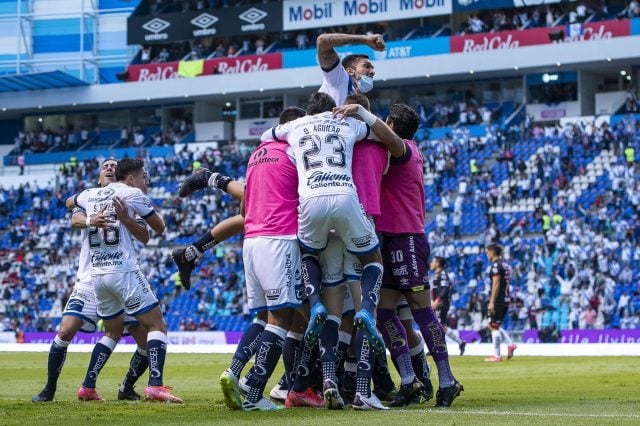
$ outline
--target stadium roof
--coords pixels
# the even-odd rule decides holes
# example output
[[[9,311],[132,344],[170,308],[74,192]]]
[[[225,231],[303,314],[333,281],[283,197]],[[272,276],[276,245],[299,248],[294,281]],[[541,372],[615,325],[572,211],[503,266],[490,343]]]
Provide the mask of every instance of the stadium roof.
[[[19,92],[60,88],[68,87],[83,86],[90,84],[62,71],[52,71],[50,72],[30,74],[6,76],[0,77],[0,93],[5,92]]]

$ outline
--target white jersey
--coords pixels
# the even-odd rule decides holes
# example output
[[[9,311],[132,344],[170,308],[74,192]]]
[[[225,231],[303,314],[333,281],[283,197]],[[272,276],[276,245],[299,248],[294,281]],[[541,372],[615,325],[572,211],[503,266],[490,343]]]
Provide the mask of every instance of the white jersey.
[[[352,168],[353,147],[357,141],[367,138],[369,134],[369,127],[366,123],[349,117],[339,120],[332,117],[332,112],[325,112],[311,116],[306,116],[273,128],[272,135],[275,140],[286,141],[292,148],[296,161],[296,166],[298,173],[298,190],[300,201],[313,197],[328,195],[345,194],[357,196],[356,188],[353,181]]]
[[[156,213],[148,197],[139,189],[131,187],[119,182],[109,184],[103,188],[94,188],[83,191],[76,198],[76,205],[85,209],[87,216],[97,214],[106,204],[105,215],[111,215],[114,221],[113,226],[105,228],[90,227],[87,240],[89,245],[91,274],[96,275],[132,271],[138,269],[137,257],[131,235],[124,225],[118,221],[112,201],[112,197],[116,196],[123,200],[131,216],[138,215],[144,219]]]
[[[339,61],[338,61],[334,67],[327,71],[323,69],[323,83],[318,91],[330,95],[334,100],[338,106],[342,106],[344,103],[348,95],[354,93],[354,90],[351,78]]]

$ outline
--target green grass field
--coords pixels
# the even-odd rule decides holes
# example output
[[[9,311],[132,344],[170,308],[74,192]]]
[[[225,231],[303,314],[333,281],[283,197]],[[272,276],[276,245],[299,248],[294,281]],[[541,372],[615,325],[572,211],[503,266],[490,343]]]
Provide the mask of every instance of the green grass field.
[[[465,391],[450,409],[435,409],[428,406],[415,406],[387,412],[359,412],[349,409],[340,412],[308,409],[298,409],[269,413],[232,412],[225,407],[218,382],[219,375],[227,366],[231,355],[199,355],[169,354],[165,382],[174,387],[174,393],[187,401],[184,405],[117,402],[117,388],[128,367],[129,354],[115,353],[100,377],[98,389],[107,402],[81,403],[76,400],[75,393],[84,376],[89,353],[69,353],[58,387],[56,403],[34,404],[29,400],[45,383],[47,353],[0,353],[0,424],[63,424],[70,425],[103,424],[254,424],[258,423],[320,425],[429,424],[522,424],[603,425],[640,424],[640,363],[637,357],[564,357],[517,357],[501,364],[485,364],[480,357],[452,357],[452,367],[455,375],[465,385]],[[137,387],[143,390],[144,382]],[[282,374],[280,369],[274,376]]]

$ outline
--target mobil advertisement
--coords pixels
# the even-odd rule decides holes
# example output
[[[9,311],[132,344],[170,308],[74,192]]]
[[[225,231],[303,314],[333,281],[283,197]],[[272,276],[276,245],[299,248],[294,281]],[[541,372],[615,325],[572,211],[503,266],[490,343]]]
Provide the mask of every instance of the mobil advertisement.
[[[336,49],[341,59],[350,54],[358,53],[367,54],[374,61],[390,60],[431,55],[444,54],[449,53],[449,40],[445,37],[440,38],[387,42],[386,45],[386,50],[381,52],[375,51],[365,46],[350,46],[340,47]],[[283,52],[283,68],[292,68],[312,66],[318,66],[317,55],[316,49],[308,49],[306,50],[296,50]]]
[[[328,0],[324,1],[294,0],[285,0],[283,4],[282,17],[284,31],[290,30],[349,25],[370,22],[375,22],[451,14],[452,10],[452,0]]]
[[[235,57],[216,58],[203,61],[202,71],[197,75],[228,74],[240,74],[273,70],[282,68],[282,53],[272,53],[261,55],[247,55]],[[165,63],[131,65],[128,68],[129,77],[128,81],[133,82],[138,82],[162,80],[168,80],[176,78],[180,78],[179,71],[180,62],[169,62]]]
[[[556,43],[571,43],[596,40],[610,39],[610,38],[630,35],[630,20],[614,20],[593,23],[542,28],[520,31],[505,31],[490,33],[482,33],[450,37],[450,48],[452,53],[464,53],[512,49],[527,46]],[[552,41],[549,34],[553,32],[559,32],[563,35],[559,41]]]

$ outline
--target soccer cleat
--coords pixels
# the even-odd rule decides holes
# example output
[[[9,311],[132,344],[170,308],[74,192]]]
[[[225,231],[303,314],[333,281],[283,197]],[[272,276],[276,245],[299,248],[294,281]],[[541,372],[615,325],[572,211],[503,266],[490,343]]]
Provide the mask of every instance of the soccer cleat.
[[[179,197],[183,198],[188,196],[195,192],[208,187],[208,181],[212,173],[209,169],[205,168],[198,168],[182,182],[179,191]]]
[[[247,384],[248,380],[246,376],[241,378],[238,382],[238,388],[240,393],[246,397],[249,392],[250,388]]]
[[[95,388],[88,388],[82,385],[77,392],[78,400],[83,401],[103,401],[103,399],[98,393]]]
[[[36,395],[32,398],[32,402],[37,403],[46,402],[50,402],[54,400],[55,390],[56,389],[50,389],[45,387],[40,393]]]
[[[186,290],[189,290],[191,286],[190,278],[194,268],[194,263],[186,261],[185,254],[186,249],[182,248],[172,250],[171,254],[174,262],[178,268],[180,278],[182,287]]]
[[[133,388],[122,391],[123,390],[118,390],[118,400],[124,400],[137,401],[141,399],[141,395],[136,392]]]
[[[399,389],[396,393],[393,399],[388,406],[393,407],[402,407],[408,405],[413,401],[414,397],[418,396],[425,388],[423,384],[416,378],[415,378],[412,383],[401,385]]]
[[[345,401],[353,401],[355,397],[355,389],[351,389],[343,387],[340,388],[340,394],[344,402]]]
[[[485,362],[502,362],[502,357],[500,356],[493,355],[484,359]]]
[[[241,406],[243,411],[272,411],[281,410],[285,408],[263,397],[256,402],[250,402],[247,400],[243,401]]]
[[[367,310],[361,310],[354,315],[354,325],[359,329],[363,330],[371,348],[377,353],[382,353],[385,349],[385,345],[381,336],[376,327],[376,322],[372,315]]]
[[[507,359],[511,359],[514,355],[514,351],[517,349],[517,345],[514,343],[510,343],[508,346]]]
[[[433,398],[433,387],[430,381],[429,380],[428,384],[424,384],[425,388],[419,392],[415,395],[411,402],[414,404],[423,404],[427,402]]]
[[[466,349],[466,342],[464,341],[459,344],[460,354],[460,356],[463,356]]]
[[[180,404],[184,402],[181,398],[173,395],[169,392],[173,389],[168,386],[146,386],[144,393],[145,400],[150,401],[155,401],[169,403],[176,403]]]
[[[238,410],[243,408],[244,410],[238,384],[238,380],[229,370],[225,370],[221,375],[219,380],[227,407],[233,410]]]
[[[296,407],[303,407],[324,408],[325,404],[324,400],[318,395],[315,392],[312,388],[308,388],[303,392],[296,392],[292,390],[288,393],[287,399],[285,401],[285,407],[289,408]]]
[[[332,380],[328,379],[324,381],[323,392],[325,407],[330,410],[339,410],[344,408],[344,402],[339,392],[337,384]]]
[[[436,396],[436,403],[433,407],[450,407],[454,399],[459,396],[462,391],[464,391],[464,387],[460,382],[456,381],[452,386],[446,388],[442,388],[438,389]]]
[[[280,385],[276,384],[278,385],[274,386],[270,392],[269,396],[274,400],[280,402],[284,402],[287,398],[288,390],[286,389],[281,389]]]
[[[389,407],[384,406],[378,398],[372,393],[370,397],[366,397],[360,393],[358,391],[355,395],[352,406],[355,410],[389,410]]]
[[[396,394],[397,390],[394,384],[394,387],[389,390],[385,390],[384,388],[374,386],[374,388],[372,392],[382,401],[389,401],[393,400]]]
[[[310,319],[309,324],[304,336],[305,342],[308,346],[313,346],[319,338],[322,328],[327,317],[327,311],[323,304],[319,302],[314,305],[311,309],[310,314]]]

